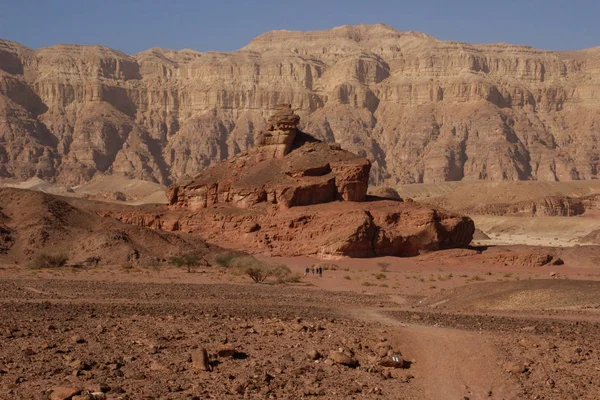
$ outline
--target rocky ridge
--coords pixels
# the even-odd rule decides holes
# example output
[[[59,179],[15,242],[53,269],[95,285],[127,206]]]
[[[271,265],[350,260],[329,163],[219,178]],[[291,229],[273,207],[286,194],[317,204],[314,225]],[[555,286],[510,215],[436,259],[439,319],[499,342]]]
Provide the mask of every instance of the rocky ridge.
[[[0,188],[0,261],[4,264],[27,264],[40,255],[59,256],[66,256],[70,265],[88,266],[128,264],[126,265],[148,264],[164,261],[171,256],[178,256],[189,252],[197,254],[201,265],[214,261],[215,254],[222,250],[194,237],[150,230],[120,223],[112,219],[102,218],[94,213],[69,203],[67,199],[44,193],[10,188]],[[79,200],[80,204],[85,204],[86,200]]]
[[[200,170],[253,146],[256,134],[267,126],[266,119],[280,102],[290,103],[303,119],[300,128],[327,142],[338,142],[345,148],[372,161],[371,182],[388,184],[461,180],[570,180],[599,178],[598,128],[600,97],[600,48],[569,52],[544,51],[524,46],[502,44],[476,45],[438,40],[425,34],[397,31],[385,25],[358,25],[313,32],[275,31],[260,36],[238,51],[227,53],[164,50],[155,48],[132,56],[100,46],[60,45],[34,50],[10,41],[0,41],[0,177],[23,180],[34,176],[66,185],[78,185],[98,175],[115,174],[167,184],[196,174]]]

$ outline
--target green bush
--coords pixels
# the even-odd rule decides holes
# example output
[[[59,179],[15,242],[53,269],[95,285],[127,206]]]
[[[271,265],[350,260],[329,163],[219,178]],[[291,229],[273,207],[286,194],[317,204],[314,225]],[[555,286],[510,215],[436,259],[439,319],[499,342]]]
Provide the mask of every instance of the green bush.
[[[256,283],[260,283],[264,282],[271,277],[277,278],[278,282],[283,282],[291,276],[291,270],[286,265],[278,264],[273,265],[256,259],[250,256],[246,256],[242,257],[238,257],[233,260],[231,264],[235,273],[242,275],[246,275],[252,279]]]
[[[62,267],[66,265],[69,259],[66,254],[62,254],[52,255],[43,253],[36,256],[32,261],[29,266],[29,267],[33,269],[50,268],[58,268]]]
[[[233,259],[234,260],[237,256],[233,253],[223,253],[225,254],[218,255],[215,259],[216,262],[219,266],[227,268],[232,266]]]
[[[191,268],[198,265],[199,259],[197,255],[192,253],[188,253],[181,256],[170,257],[169,264],[174,265],[180,267],[187,267],[187,271],[191,273]]]

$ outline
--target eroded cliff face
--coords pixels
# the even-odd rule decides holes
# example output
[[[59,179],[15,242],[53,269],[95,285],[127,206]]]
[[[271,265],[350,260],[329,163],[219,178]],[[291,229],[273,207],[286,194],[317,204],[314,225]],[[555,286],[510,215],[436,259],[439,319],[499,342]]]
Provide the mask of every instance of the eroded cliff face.
[[[388,184],[458,180],[567,180],[599,178],[600,100],[600,48],[571,52],[554,52],[507,44],[479,45],[440,41],[425,34],[397,31],[384,25],[343,26],[327,31],[305,32],[277,31],[261,35],[240,51],[225,53],[153,49],[131,56],[104,47],[62,45],[33,51],[14,42],[0,41],[0,176],[21,179],[37,176],[71,186],[88,180],[97,174],[116,174],[165,183],[172,183],[252,146],[255,134],[266,128],[266,120],[278,103],[289,103],[303,119],[299,128],[312,133],[321,140],[339,142],[343,148],[372,160],[371,182]]]

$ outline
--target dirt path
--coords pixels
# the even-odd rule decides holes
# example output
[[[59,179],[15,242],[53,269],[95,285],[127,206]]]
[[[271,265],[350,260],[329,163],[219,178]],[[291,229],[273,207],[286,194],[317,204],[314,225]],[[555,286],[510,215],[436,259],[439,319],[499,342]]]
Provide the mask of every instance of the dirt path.
[[[411,366],[411,371],[415,376],[426,399],[518,399],[521,391],[518,382],[503,371],[497,352],[487,335],[454,329],[405,324],[372,309],[363,309],[356,312],[355,316],[366,322],[377,322],[394,328],[392,339],[399,348],[403,349],[405,359],[417,361]]]

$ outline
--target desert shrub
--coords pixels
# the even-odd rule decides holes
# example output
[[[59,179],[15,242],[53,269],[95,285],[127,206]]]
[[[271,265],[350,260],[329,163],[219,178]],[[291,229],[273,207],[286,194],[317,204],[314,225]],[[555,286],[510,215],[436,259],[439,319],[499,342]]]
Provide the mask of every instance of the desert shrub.
[[[320,263],[322,264],[318,264],[317,267],[321,267],[325,271],[329,270],[336,271],[341,268],[337,265],[332,263]]]
[[[228,252],[230,253],[226,253],[218,255],[215,259],[216,262],[219,266],[227,268],[232,266],[232,264],[233,260],[237,257],[234,253]]]
[[[384,280],[388,277],[386,275],[382,273],[379,273],[374,275],[377,280]]]
[[[52,255],[43,253],[36,256],[28,266],[33,269],[50,268],[58,268],[62,267],[66,265],[69,259],[66,254],[62,254]]]
[[[376,285],[371,283],[367,281],[365,282],[364,282],[360,285],[365,286],[374,286]]]
[[[187,272],[191,272],[192,267],[197,266],[199,261],[198,255],[192,253],[188,253],[180,256],[170,257],[169,264],[174,265],[178,267],[187,267]]]
[[[351,277],[347,275],[346,274],[343,278],[347,280],[351,280]]]
[[[276,278],[278,282],[284,282],[291,276],[291,272],[290,268],[282,264],[270,264],[256,259],[250,256],[245,256],[243,257],[237,257],[232,261],[231,265],[235,273],[242,275],[245,275],[251,278],[253,282],[258,283],[265,282],[268,278],[272,277]]]
[[[381,269],[382,272],[388,272],[388,268],[390,265],[390,263],[384,262],[379,262],[378,265]]]
[[[387,288],[390,287],[386,284],[380,284],[379,286],[382,287]]]
[[[280,277],[278,280],[278,283],[300,283],[301,281],[301,275],[299,274],[288,274],[290,275]]]
[[[468,280],[473,281],[482,281],[486,280],[478,275],[475,275],[473,276]]]

